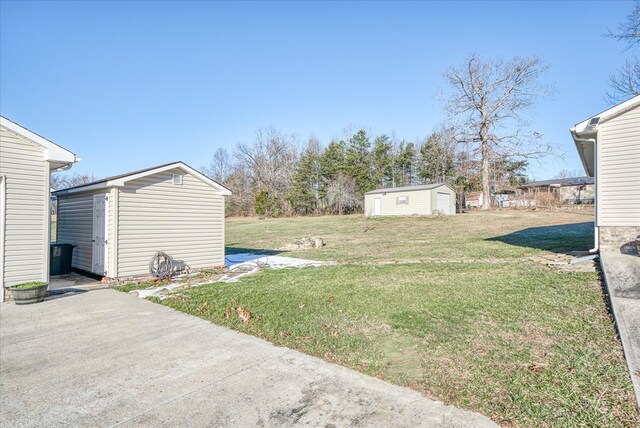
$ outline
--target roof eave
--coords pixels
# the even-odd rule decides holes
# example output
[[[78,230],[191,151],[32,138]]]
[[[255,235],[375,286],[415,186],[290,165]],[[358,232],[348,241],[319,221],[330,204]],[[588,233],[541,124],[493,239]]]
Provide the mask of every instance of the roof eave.
[[[8,119],[0,115],[0,124],[15,133],[20,135],[24,138],[44,148],[43,156],[45,161],[70,165],[80,160],[74,153],[31,131]]]
[[[640,105],[640,95],[637,95],[629,99],[610,108],[592,116],[580,122],[575,125],[574,129],[579,133],[585,132],[589,122],[596,117],[600,117],[599,124],[611,119],[614,117],[624,113],[629,110],[634,108]],[[593,130],[597,130],[597,127]]]
[[[175,162],[157,168],[153,168],[143,172],[126,176],[111,180],[99,182],[92,184],[60,190],[55,192],[55,196],[64,195],[114,187],[122,187],[128,182],[136,179],[177,168],[181,169],[207,184],[216,189],[221,196],[229,196],[232,194],[230,190],[223,186],[182,162]]]
[[[591,145],[592,154],[595,150],[595,146],[597,139],[597,128],[595,129],[580,133],[579,133],[575,127],[570,129],[571,135],[582,163],[584,169],[588,176],[594,177],[595,173],[595,157],[593,154],[591,156],[587,156],[587,146]]]

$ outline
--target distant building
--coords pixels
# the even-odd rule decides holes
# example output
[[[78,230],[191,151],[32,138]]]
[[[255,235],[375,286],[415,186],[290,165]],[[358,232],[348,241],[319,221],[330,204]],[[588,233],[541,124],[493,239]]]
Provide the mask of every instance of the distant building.
[[[557,194],[560,204],[593,204],[595,197],[595,186],[593,177],[582,176],[584,177],[578,177],[564,178],[540,181],[534,181],[518,187],[524,193],[532,193],[540,192]]]
[[[432,183],[434,184],[378,189],[365,194],[365,216],[402,216],[443,214],[450,215],[456,214],[456,195],[455,190],[448,185],[443,183]]]
[[[482,192],[468,192],[465,196],[465,208],[469,209],[472,208],[480,208],[483,204],[483,202],[484,196]]]

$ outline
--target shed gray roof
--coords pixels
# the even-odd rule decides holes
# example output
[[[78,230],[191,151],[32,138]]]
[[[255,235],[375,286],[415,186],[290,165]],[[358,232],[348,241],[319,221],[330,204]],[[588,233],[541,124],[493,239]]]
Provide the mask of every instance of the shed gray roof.
[[[140,178],[145,176],[163,172],[170,169],[179,168],[218,190],[224,195],[231,195],[230,190],[210,178],[204,174],[198,171],[181,161],[178,161],[149,168],[139,170],[128,173],[113,176],[98,180],[92,182],[55,191],[53,194],[57,196],[84,191],[123,185],[125,181],[129,181],[129,179]]]
[[[173,162],[151,167],[138,170],[122,174],[115,175],[100,179],[95,180],[82,184],[62,189],[56,190],[58,191],[76,189],[91,186],[100,183],[105,183],[109,181],[127,177],[133,175],[146,172],[154,169],[161,168],[178,162]]]
[[[383,188],[374,190],[366,193],[367,194],[376,194],[396,192],[402,192],[422,190],[428,190],[436,188],[441,186],[445,186],[450,187],[445,183],[433,183],[425,185],[419,185],[398,187],[390,188]]]
[[[555,179],[550,180],[536,181],[530,182],[524,185],[520,186],[520,188],[524,188],[539,187],[555,185],[562,186],[585,185],[590,184],[594,184],[594,178],[592,177],[582,176],[584,177],[575,177]]]

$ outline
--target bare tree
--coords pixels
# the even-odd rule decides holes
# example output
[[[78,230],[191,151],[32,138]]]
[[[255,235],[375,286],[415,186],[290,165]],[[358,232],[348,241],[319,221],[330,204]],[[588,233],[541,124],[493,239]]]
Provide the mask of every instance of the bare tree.
[[[618,30],[614,32],[608,29],[608,33],[604,36],[616,39],[618,41],[622,41],[627,43],[628,47],[627,49],[640,45],[640,0],[635,0],[633,9],[622,23],[618,26]]]
[[[92,182],[98,179],[91,173],[86,172],[84,173],[75,173],[71,174],[61,173],[55,173],[51,174],[51,178],[50,183],[51,189],[56,190],[61,190],[66,188],[78,186]]]
[[[234,152],[236,160],[243,167],[252,183],[255,191],[267,191],[283,202],[291,184],[291,178],[295,171],[295,165],[298,155],[298,137],[294,135],[286,135],[272,128],[258,129],[254,140],[251,144],[243,143],[238,144]]]
[[[632,54],[618,71],[610,75],[609,80],[610,89],[606,94],[607,101],[612,104],[616,104],[632,97],[640,94],[640,57],[636,54]],[[640,45],[640,1],[636,0],[632,10],[625,20],[618,27],[616,32],[609,31],[605,36],[624,42],[627,45],[625,51],[635,49]]]
[[[253,185],[246,167],[240,163],[235,163],[232,167],[230,172],[223,184],[232,191],[232,195],[228,199],[228,203],[225,203],[226,215],[248,216],[252,215],[254,211],[254,201],[255,193]]]
[[[640,58],[635,55],[627,59],[621,68],[609,76],[609,83],[610,89],[606,94],[606,100],[611,104],[617,104],[634,96],[640,94]]]
[[[222,148],[218,148],[215,152],[210,163],[208,167],[203,167],[202,172],[210,177],[214,180],[219,183],[223,183],[227,178],[231,172],[231,162],[229,154],[226,149]]]
[[[353,211],[361,207],[362,203],[360,195],[354,178],[341,174],[328,185],[326,198],[330,206],[339,214],[343,214],[347,212]]]
[[[541,134],[534,132],[526,133],[527,122],[525,114],[532,109],[539,98],[549,92],[549,88],[540,84],[540,77],[549,67],[538,57],[516,57],[508,61],[497,59],[483,60],[476,54],[472,54],[459,67],[452,67],[444,74],[453,90],[447,101],[447,110],[458,131],[458,142],[473,146],[474,155],[479,156],[481,163],[482,191],[484,195],[482,209],[490,209],[491,193],[490,182],[492,161],[499,159],[512,159],[538,157],[549,153],[550,148],[541,143]]]
[[[566,170],[564,169],[560,171],[553,177],[557,179],[567,178],[571,178],[584,176],[584,171],[578,170],[579,169],[570,170]]]

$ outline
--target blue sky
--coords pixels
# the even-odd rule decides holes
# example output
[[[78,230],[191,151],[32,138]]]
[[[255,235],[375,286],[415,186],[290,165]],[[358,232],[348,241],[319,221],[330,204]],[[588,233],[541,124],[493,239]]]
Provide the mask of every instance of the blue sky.
[[[610,28],[615,29],[632,8],[632,2],[392,2],[333,2],[231,3],[209,2],[0,2],[0,112],[4,116],[75,152],[83,159],[73,170],[104,176],[181,159],[195,167],[205,166],[218,146],[232,150],[237,142],[251,141],[257,127],[272,127],[306,138],[314,133],[325,145],[349,126],[412,141],[427,135],[444,118],[443,105],[436,96],[448,89],[441,73],[474,51],[484,57],[540,54],[550,66],[544,82],[554,84],[558,93],[538,104],[532,126],[565,156],[548,158],[531,166],[530,176],[539,179],[549,178],[562,169],[581,169],[568,130],[570,126],[606,108],[607,76],[624,61],[624,45],[601,36]]]

